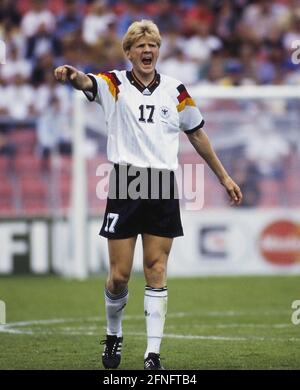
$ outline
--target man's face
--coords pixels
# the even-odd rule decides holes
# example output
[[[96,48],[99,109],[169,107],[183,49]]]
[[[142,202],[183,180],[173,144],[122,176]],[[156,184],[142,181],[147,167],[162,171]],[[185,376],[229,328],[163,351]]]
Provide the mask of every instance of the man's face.
[[[154,74],[155,70],[156,63],[159,55],[159,48],[156,42],[150,37],[144,36],[134,43],[131,47],[126,53],[128,58],[131,62],[133,66],[133,70],[138,74],[145,76],[149,76],[150,74]]]

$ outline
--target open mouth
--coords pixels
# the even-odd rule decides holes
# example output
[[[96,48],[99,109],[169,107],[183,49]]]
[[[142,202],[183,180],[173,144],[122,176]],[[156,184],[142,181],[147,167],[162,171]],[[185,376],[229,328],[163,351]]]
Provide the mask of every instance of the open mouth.
[[[152,63],[152,58],[150,57],[146,57],[142,58],[142,63],[145,65],[151,65]]]

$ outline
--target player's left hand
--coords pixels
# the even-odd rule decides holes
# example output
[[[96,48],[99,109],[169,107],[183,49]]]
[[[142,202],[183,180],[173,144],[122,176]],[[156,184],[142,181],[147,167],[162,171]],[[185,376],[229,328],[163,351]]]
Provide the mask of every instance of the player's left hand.
[[[230,204],[233,205],[238,205],[241,203],[243,196],[241,191],[238,185],[228,176],[228,177],[224,179],[221,183],[225,188],[230,198]]]

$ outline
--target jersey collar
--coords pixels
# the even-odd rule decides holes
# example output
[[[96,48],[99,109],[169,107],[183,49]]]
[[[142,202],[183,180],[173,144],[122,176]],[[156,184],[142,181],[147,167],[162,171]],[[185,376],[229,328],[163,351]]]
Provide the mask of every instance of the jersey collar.
[[[127,70],[126,75],[131,84],[137,88],[142,94],[147,95],[151,95],[158,86],[159,86],[160,82],[160,74],[158,74],[155,70],[155,75],[152,81],[146,86],[137,78],[132,69],[132,71],[128,71]]]

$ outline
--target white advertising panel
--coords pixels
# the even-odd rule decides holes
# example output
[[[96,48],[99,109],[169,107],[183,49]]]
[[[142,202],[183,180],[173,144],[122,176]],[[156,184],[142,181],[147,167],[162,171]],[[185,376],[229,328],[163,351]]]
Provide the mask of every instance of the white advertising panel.
[[[300,210],[296,209],[245,210],[235,209],[215,209],[196,212],[190,211],[182,211],[182,218],[185,236],[175,239],[168,264],[168,276],[232,275],[245,274],[300,274]],[[50,272],[54,272],[58,274],[72,276],[74,265],[70,253],[71,246],[69,225],[67,221],[55,221],[39,219],[33,220],[4,221],[0,223],[0,274],[12,274],[18,272],[29,272],[43,274]],[[101,224],[99,219],[88,220],[87,249],[86,257],[83,261],[89,274],[105,272],[108,267],[108,254],[106,240],[98,235]],[[139,237],[135,254],[134,271],[142,271],[142,245]]]

